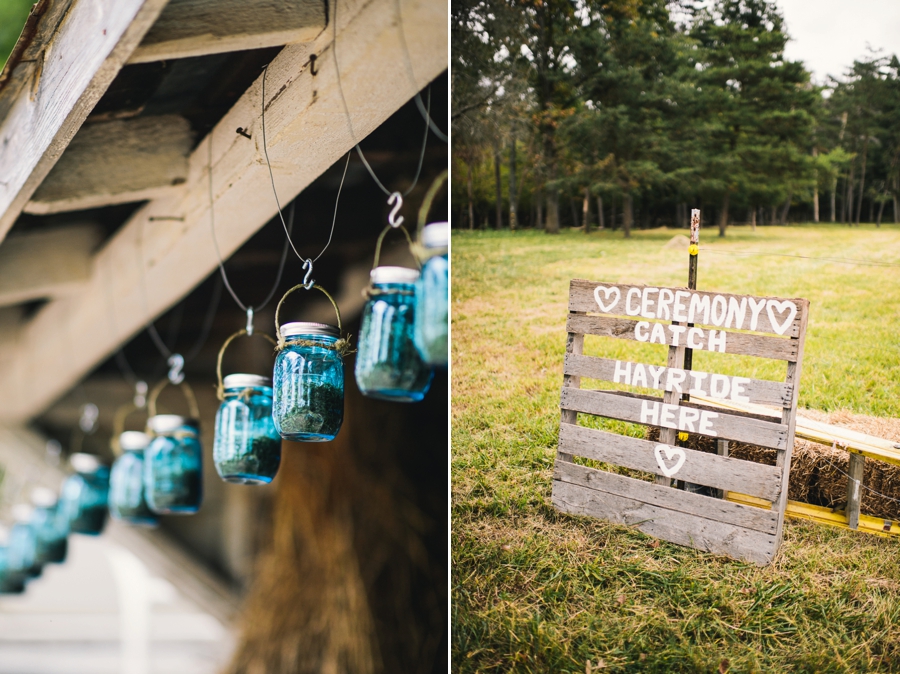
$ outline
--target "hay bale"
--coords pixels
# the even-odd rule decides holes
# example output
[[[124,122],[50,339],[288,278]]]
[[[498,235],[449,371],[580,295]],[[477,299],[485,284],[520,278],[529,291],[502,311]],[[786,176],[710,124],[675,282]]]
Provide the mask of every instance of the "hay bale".
[[[662,248],[662,250],[672,250],[687,251],[690,244],[690,241],[688,237],[682,234],[679,234],[672,237]]]
[[[849,469],[849,454],[846,450],[796,438],[792,455],[788,499],[843,510],[846,504],[847,479],[846,474]],[[891,520],[900,520],[900,467],[874,460],[867,460],[864,468],[861,513]],[[900,443],[900,420],[857,415],[843,410],[829,414],[810,410],[802,410],[802,416]],[[732,457],[775,466],[777,451],[743,443],[729,442],[729,453]],[[685,446],[703,452],[716,453],[716,440],[691,434]],[[653,442],[659,438],[659,428],[649,428],[646,437]]]

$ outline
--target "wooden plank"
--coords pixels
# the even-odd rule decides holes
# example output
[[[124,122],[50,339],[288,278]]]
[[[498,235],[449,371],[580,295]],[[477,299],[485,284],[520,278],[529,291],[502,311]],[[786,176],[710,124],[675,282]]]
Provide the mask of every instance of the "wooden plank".
[[[685,360],[685,346],[673,345],[669,347],[667,357],[667,366],[670,368],[683,368]],[[677,440],[676,430],[669,428],[660,428],[660,441],[665,444],[671,446],[675,445]],[[677,404],[679,395],[676,391],[672,390],[664,393],[663,398],[663,402],[667,404]],[[656,484],[663,486],[671,486],[671,477],[664,475],[657,475],[655,479]]]
[[[692,403],[679,402],[668,404],[660,400],[644,396],[633,396],[615,391],[598,391],[563,388],[561,396],[561,408],[624,421],[660,427],[739,442],[743,442],[778,449],[785,449],[788,425],[734,415],[727,412],[713,412]]]
[[[654,323],[629,319],[598,316],[574,315],[570,313],[567,320],[566,330],[572,332],[618,338],[672,346],[690,346],[692,349],[789,361],[795,360],[797,356],[797,341],[768,336],[717,330],[704,330],[700,328],[692,328],[703,333],[687,333],[687,337],[694,337],[688,343],[684,333],[679,333],[678,329],[691,330],[684,326],[673,326],[662,323]],[[659,326],[654,336],[654,326]]]
[[[859,453],[871,459],[882,461],[900,466],[900,443],[869,435],[840,426],[811,420],[798,414],[795,432],[796,437],[827,445],[833,445],[851,452]],[[757,414],[778,417],[783,413],[763,407],[729,401],[718,400],[706,397],[697,397],[698,401],[714,406]]]
[[[575,279],[570,282],[569,311],[600,313],[622,316],[637,316],[645,318],[769,333],[795,337],[799,336],[801,316],[808,311],[808,300],[749,296],[681,289],[666,289],[661,295],[660,288],[649,286],[599,283],[581,279]]]
[[[0,248],[0,306],[10,306],[34,300],[65,296],[84,288],[91,276],[92,254],[102,236],[97,226],[89,225],[72,225],[9,237]]]
[[[788,500],[786,507],[786,516],[796,519],[803,519],[841,528],[849,529],[848,518],[844,512],[825,507],[813,505],[796,501]],[[883,537],[900,536],[900,522],[871,516],[864,514],[859,515],[858,530],[869,534]],[[734,492],[728,492],[725,497],[732,502],[763,508],[769,508],[768,502],[761,503],[759,500],[747,495]]]
[[[777,525],[777,514],[772,512],[695,493],[686,492],[625,476],[559,460],[554,469],[554,480],[578,485],[674,511],[770,534],[774,533]]]
[[[76,0],[42,51],[42,60],[29,87],[22,88],[0,124],[0,240],[4,238],[35,191],[57,161],[87,116],[165,6],[167,0]]]
[[[651,371],[646,364],[573,354],[566,354],[563,373],[657,390],[671,390],[676,386],[692,396],[711,396],[712,392],[718,393],[716,400],[738,399],[747,398],[750,403],[782,406],[790,402],[791,386],[780,382],[728,376],[694,370],[687,372],[679,368],[655,367]]]
[[[865,457],[859,454],[853,453],[849,453],[849,458],[846,512],[849,529],[857,529],[860,515],[861,493],[861,487],[863,478],[865,462]]]
[[[262,148],[260,125],[261,78],[256,81],[190,156],[188,181],[169,197],[154,200],[137,211],[95,255],[91,280],[81,293],[46,304],[19,332],[10,354],[14,366],[0,370],[0,418],[20,421],[37,414],[157,316],[189,292],[218,267],[210,232],[208,161],[211,143],[217,241],[226,259],[277,213]],[[416,79],[413,83],[406,68],[386,68],[384,63],[403,63],[406,56],[397,38],[397,0],[372,0],[342,8],[337,25],[341,78],[356,137],[351,136],[339,91],[330,47],[333,31],[327,31],[311,45],[291,45],[282,50],[268,67],[266,120],[269,152],[279,198],[288,202],[410,99],[421,88],[447,69],[447,3],[441,0],[400,0],[407,40]],[[320,54],[315,77],[306,66],[311,52]],[[252,141],[234,133],[239,126],[249,130]],[[175,219],[150,221],[150,217]]]
[[[701,452],[687,448],[677,448],[687,457],[677,473],[678,479],[731,491],[739,491],[774,502],[781,491],[781,471],[775,467],[743,460]],[[560,451],[566,453],[621,466],[634,470],[662,474],[655,451],[660,443],[565,423],[560,426]]]
[[[88,124],[82,127],[25,208],[25,212],[42,214],[83,209],[112,204],[146,200],[166,195],[175,186],[186,183],[188,175],[188,159],[194,140],[189,122],[181,116],[167,115]]]
[[[771,562],[775,553],[775,539],[774,535],[671,510],[634,499],[611,494],[567,482],[553,481],[552,504],[562,512],[578,515],[597,517],[619,524],[634,526],[645,533],[677,544],[689,546],[708,552],[742,559],[762,565]],[[682,497],[691,496],[713,502],[709,497],[680,493]]]
[[[584,335],[569,332],[567,335],[566,350],[566,357],[573,356],[580,356],[583,352]],[[563,378],[563,387],[579,388],[581,378],[577,374],[573,374],[566,372]],[[577,412],[565,409],[561,409],[561,424],[569,424],[573,425],[577,424]],[[557,458],[571,462],[572,456],[565,453],[560,453],[559,447],[563,444],[559,442]]]
[[[326,27],[326,2],[317,0],[171,0],[166,8],[130,58],[128,63],[139,63],[278,46],[314,40]]]
[[[797,337],[792,337],[790,341],[797,345],[797,354],[794,360],[788,363],[786,381],[793,386],[793,392],[790,404],[784,406],[781,423],[787,425],[786,444],[783,452],[778,452],[776,459],[776,466],[782,469],[782,491],[778,503],[773,503],[772,508],[779,513],[779,520],[777,534],[777,545],[781,543],[788,491],[791,459],[794,443],[797,418],[797,409],[799,394],[799,385],[802,368],[802,362],[808,319],[808,310],[800,313],[800,323]]]

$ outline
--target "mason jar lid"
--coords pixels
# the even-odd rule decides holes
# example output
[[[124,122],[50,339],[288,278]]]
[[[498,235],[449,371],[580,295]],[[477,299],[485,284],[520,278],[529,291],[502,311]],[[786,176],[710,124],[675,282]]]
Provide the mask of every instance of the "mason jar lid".
[[[119,437],[119,445],[123,451],[133,451],[142,450],[146,448],[150,442],[150,438],[146,433],[139,431],[124,431]]]
[[[287,337],[308,335],[313,336],[321,336],[340,337],[340,330],[336,327],[328,324],[315,322],[291,322],[283,325],[280,329],[282,337]]]
[[[35,487],[31,493],[31,502],[35,507],[46,508],[51,508],[56,505],[58,498],[56,493],[51,489],[44,487]]]
[[[272,383],[271,378],[259,375],[236,373],[228,375],[223,378],[223,387],[227,389],[232,388],[265,387],[271,387]]]
[[[98,457],[94,455],[85,453],[74,453],[69,458],[70,465],[77,473],[91,473],[95,472],[101,468],[102,464]]]
[[[25,504],[18,504],[13,507],[12,514],[13,518],[17,524],[20,523],[29,523],[32,517],[34,509],[31,505]]]
[[[426,225],[423,229],[420,243],[425,247],[431,249],[448,247],[449,239],[449,222],[436,222]]]
[[[189,426],[195,429],[199,429],[199,422],[192,418],[171,414],[161,414],[149,418],[147,422],[148,429],[154,433],[161,434],[174,431],[184,426]]]
[[[370,275],[372,284],[403,283],[409,284],[413,283],[419,278],[420,274],[418,270],[410,268],[393,266],[380,266],[371,270]]]

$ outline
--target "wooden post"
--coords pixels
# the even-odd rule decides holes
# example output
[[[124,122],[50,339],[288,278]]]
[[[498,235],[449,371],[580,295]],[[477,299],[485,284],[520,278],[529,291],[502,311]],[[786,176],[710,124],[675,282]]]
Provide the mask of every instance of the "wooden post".
[[[861,488],[863,477],[865,458],[862,454],[850,453],[849,456],[847,498],[847,502],[845,512],[848,519],[848,525],[850,529],[856,530],[858,527],[860,512]]]
[[[691,214],[691,229],[689,251],[689,269],[688,288],[692,290],[696,290],[697,281],[699,242],[700,209],[692,209]],[[692,349],[685,349],[684,370],[691,370],[692,366]],[[690,399],[689,394],[685,393],[682,399],[686,401]],[[688,327],[693,327],[693,324],[689,322]]]
[[[688,288],[692,290],[696,290],[697,280],[698,251],[700,216],[700,209],[692,209],[691,214],[691,229],[689,251],[689,269]],[[692,349],[684,348],[683,370],[687,371],[692,369]],[[703,490],[702,486],[687,482],[684,482],[683,486],[686,491],[695,492],[699,492]],[[685,391],[680,398],[684,401],[690,401],[690,395]],[[688,322],[688,328],[693,327],[694,324]]]
[[[729,455],[729,440],[719,439],[717,442],[717,453],[719,456],[728,457]],[[719,498],[723,499],[727,496],[724,489],[717,490]]]

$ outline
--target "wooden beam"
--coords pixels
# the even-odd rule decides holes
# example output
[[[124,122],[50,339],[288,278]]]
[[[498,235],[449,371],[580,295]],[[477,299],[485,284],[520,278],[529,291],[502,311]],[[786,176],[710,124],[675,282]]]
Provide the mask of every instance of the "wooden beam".
[[[0,124],[0,241],[4,238],[35,191],[53,167],[88,115],[164,7],[168,0],[75,0],[59,26],[40,53],[40,67],[36,68],[29,86],[11,91],[15,96]]]
[[[139,63],[269,47],[313,41],[326,27],[326,2],[322,0],[172,0],[129,59],[129,63]]]
[[[71,294],[84,288],[91,277],[92,255],[101,238],[100,230],[92,225],[76,225],[11,236],[0,247],[0,307],[14,305],[33,300],[59,297]]]
[[[147,200],[163,196],[173,187],[187,182],[188,159],[193,143],[193,134],[188,121],[181,116],[167,115],[88,124],[82,127],[24,209],[27,213],[44,214],[84,209],[113,204]]]
[[[24,420],[37,414],[157,316],[188,293],[218,266],[210,232],[208,159],[211,145],[217,240],[223,256],[228,257],[277,213],[262,148],[260,77],[190,156],[188,181],[168,197],[157,199],[138,210],[95,257],[90,284],[76,295],[49,303],[19,332],[14,348],[13,366],[0,372],[0,418]],[[330,30],[311,45],[293,45],[284,49],[269,66],[266,87],[266,119],[268,146],[279,197],[285,204],[447,68],[447,3],[441,0],[401,0],[400,8],[413,71],[404,66],[406,57],[398,31],[396,0],[360,0],[341,5],[337,26],[341,80],[352,119],[352,136],[337,85]],[[316,76],[307,64],[311,53],[318,54]],[[249,129],[251,140],[235,133],[237,127]]]

